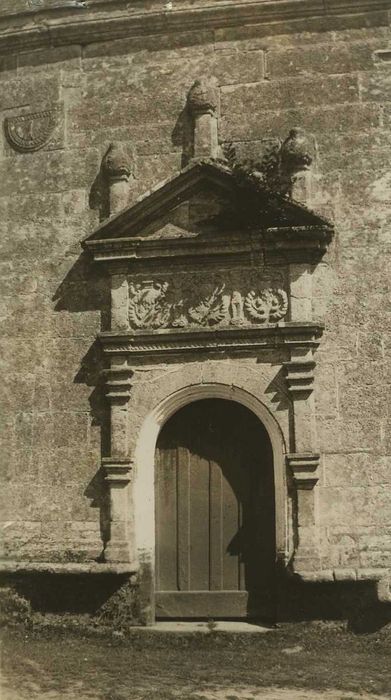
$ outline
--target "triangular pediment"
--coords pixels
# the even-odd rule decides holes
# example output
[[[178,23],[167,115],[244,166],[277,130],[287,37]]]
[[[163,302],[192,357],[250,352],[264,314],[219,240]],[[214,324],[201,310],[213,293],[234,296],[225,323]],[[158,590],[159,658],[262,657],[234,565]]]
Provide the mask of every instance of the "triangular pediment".
[[[84,242],[84,247],[96,252],[115,248],[126,256],[125,251],[137,244],[137,249],[166,244],[174,251],[175,246],[198,241],[198,245],[212,241],[217,245],[219,240],[224,244],[232,237],[250,238],[255,236],[278,240],[279,233],[284,232],[284,237],[292,239],[292,231],[305,232],[305,236],[330,236],[331,227],[326,221],[302,205],[266,188],[249,182],[240,182],[234,173],[225,165],[214,161],[199,161],[190,165],[140,198],[137,202],[125,208],[100,225]]]

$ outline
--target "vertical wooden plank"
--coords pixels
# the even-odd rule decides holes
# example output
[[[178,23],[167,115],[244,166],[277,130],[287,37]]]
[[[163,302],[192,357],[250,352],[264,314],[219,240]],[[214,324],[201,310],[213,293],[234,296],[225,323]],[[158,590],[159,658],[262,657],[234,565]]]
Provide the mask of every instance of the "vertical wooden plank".
[[[159,484],[158,497],[159,501],[157,510],[159,519],[157,523],[159,530],[159,551],[158,555],[159,559],[158,565],[159,575],[158,590],[177,590],[177,487],[176,483],[177,461],[177,456],[176,449],[168,448],[164,448],[161,452],[159,470]]]
[[[174,604],[164,608],[164,614],[182,615],[188,617],[209,613],[215,609],[228,615],[234,611],[246,615],[246,589],[250,594],[253,610],[273,584],[275,538],[274,529],[274,490],[271,449],[265,430],[247,410],[235,404],[218,400],[196,402],[186,407],[163,428],[157,452],[156,498],[157,598],[169,596]],[[229,602],[222,606],[219,596],[230,596]]]
[[[223,550],[224,554],[223,565],[223,590],[233,590],[238,589],[239,570],[239,561],[241,549],[241,534],[239,531],[239,510],[238,499],[232,487],[227,478],[224,478],[222,491],[223,509]],[[235,455],[231,453],[231,460]]]
[[[178,456],[177,463],[177,542],[178,590],[183,591],[190,589],[190,456],[188,448],[179,446],[177,452]]]
[[[246,590],[246,578],[245,563],[243,553],[240,553],[239,558],[238,564],[239,586],[239,590],[243,591]],[[244,538],[243,534],[243,530],[244,522],[243,517],[244,505],[241,501],[238,508],[238,523],[239,531],[241,534],[242,544]]]
[[[159,591],[160,581],[160,534],[161,530],[160,523],[160,519],[159,504],[160,500],[159,496],[160,478],[160,471],[161,453],[159,449],[156,449],[155,454],[155,472],[154,476],[155,488],[155,589]]]
[[[209,586],[209,461],[206,459],[196,454],[192,458],[191,462],[190,477],[190,561],[191,573],[190,577],[192,590],[208,590]]]
[[[210,461],[210,468],[210,541],[209,545],[210,557],[210,590],[223,590],[223,553],[222,512],[222,475],[220,466],[216,462]]]

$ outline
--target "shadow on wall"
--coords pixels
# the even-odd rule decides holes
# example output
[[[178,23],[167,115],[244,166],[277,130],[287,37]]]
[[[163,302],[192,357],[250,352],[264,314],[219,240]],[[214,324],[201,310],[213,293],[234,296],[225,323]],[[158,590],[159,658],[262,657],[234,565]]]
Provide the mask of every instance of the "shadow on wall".
[[[89,206],[91,210],[98,211],[99,218],[99,222],[102,222],[110,216],[110,193],[107,178],[103,169],[103,160],[100,169],[91,187],[89,198]]]
[[[105,330],[109,327],[110,319],[110,287],[107,277],[95,268],[93,263],[88,254],[83,251],[77,259],[55,292],[53,299],[55,303],[54,310],[58,312],[65,312],[79,316],[72,329],[72,317],[70,321],[70,341],[76,329],[81,328],[83,337],[93,337],[96,333],[96,314],[92,317],[90,312],[100,312],[100,324],[101,330]],[[74,384],[83,384],[92,390],[89,398],[91,421],[91,426],[97,426],[100,430],[100,450],[101,456],[108,456],[110,452],[109,409],[104,393],[104,389],[101,374],[105,364],[99,340],[95,339],[80,361],[80,366],[73,380]],[[105,484],[100,466],[88,485],[79,484],[86,497],[91,500],[90,507],[99,509],[102,540],[106,543],[108,524],[108,507]],[[89,321],[91,325],[91,333],[89,329]]]
[[[281,622],[287,621],[292,622],[318,620],[348,620],[348,629],[357,634],[375,632],[391,622],[391,606],[378,602],[375,582],[371,581],[351,582],[305,583],[297,577],[280,576],[277,583],[278,589],[278,599],[277,620]]]
[[[192,157],[194,149],[194,127],[192,118],[186,105],[182,110],[178,118],[171,135],[171,139],[173,146],[182,148],[181,168],[185,167],[189,162]]]
[[[128,574],[120,575],[107,574],[59,575],[35,573],[2,576],[0,589],[1,607],[0,619],[3,624],[34,624],[34,614],[46,614],[66,615],[65,621],[71,621],[73,615],[78,625],[104,624],[112,628],[125,628],[145,624],[140,588],[134,576]],[[291,577],[282,577],[277,588],[279,600],[275,616],[268,615],[265,619],[252,621],[265,624],[291,622],[330,621],[347,621],[348,629],[356,634],[375,633],[391,622],[391,606],[379,603],[376,596],[376,588],[374,582],[332,583],[304,583]]]

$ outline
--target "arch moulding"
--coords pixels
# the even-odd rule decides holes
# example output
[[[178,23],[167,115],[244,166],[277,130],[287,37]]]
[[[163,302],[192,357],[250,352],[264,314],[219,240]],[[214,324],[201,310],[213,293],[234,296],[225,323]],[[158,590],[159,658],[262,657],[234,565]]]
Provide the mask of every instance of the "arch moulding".
[[[224,399],[242,404],[258,417],[266,429],[272,444],[275,487],[276,523],[276,548],[279,559],[286,562],[291,551],[290,539],[292,530],[289,520],[290,513],[285,456],[285,443],[282,431],[276,419],[260,399],[241,387],[219,383],[206,383],[185,386],[164,398],[146,417],[140,431],[135,454],[135,466],[133,487],[135,539],[138,556],[145,561],[146,557],[153,563],[155,530],[154,517],[154,473],[155,447],[160,431],[169,418],[184,406],[198,400],[210,398]]]

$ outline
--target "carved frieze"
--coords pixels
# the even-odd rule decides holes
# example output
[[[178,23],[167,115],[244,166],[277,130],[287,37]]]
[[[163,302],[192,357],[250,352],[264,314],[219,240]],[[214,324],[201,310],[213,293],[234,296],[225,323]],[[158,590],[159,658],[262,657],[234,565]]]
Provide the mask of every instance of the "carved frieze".
[[[286,317],[288,310],[288,295],[284,288],[286,284],[283,273],[266,271],[260,275],[259,271],[246,270],[236,273],[232,271],[220,275],[200,273],[179,273],[165,279],[132,279],[129,283],[129,326],[135,329],[153,329],[198,327],[211,328],[219,326],[250,326],[254,324],[274,324]]]

